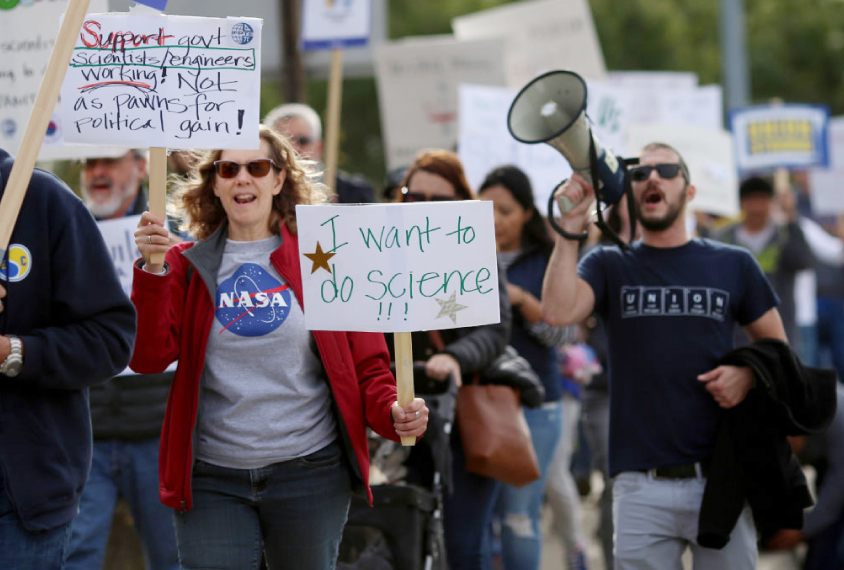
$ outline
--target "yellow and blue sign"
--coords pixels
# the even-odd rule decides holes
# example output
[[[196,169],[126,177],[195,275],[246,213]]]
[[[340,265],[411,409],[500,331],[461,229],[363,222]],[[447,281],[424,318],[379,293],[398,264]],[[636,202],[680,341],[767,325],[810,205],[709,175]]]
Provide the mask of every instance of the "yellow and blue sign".
[[[730,114],[731,129],[736,143],[737,165],[742,172],[772,169],[782,167],[800,168],[828,165],[828,135],[829,109],[822,105],[798,104],[784,104],[747,107],[733,110]]]
[[[8,255],[4,258],[0,264],[0,280],[11,282],[18,282],[23,280],[29,275],[32,265],[32,260],[30,252],[24,245],[18,244],[11,244],[7,251]]]

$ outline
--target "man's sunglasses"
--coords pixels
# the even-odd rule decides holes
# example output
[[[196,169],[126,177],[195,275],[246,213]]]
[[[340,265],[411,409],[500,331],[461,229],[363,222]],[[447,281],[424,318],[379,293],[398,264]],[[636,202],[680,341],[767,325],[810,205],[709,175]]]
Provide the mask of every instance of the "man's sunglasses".
[[[631,168],[629,172],[633,181],[638,182],[642,182],[646,180],[650,177],[652,171],[656,170],[660,177],[667,180],[677,177],[681,172],[685,175],[680,164],[676,163],[665,163],[654,165],[642,165]]]
[[[296,144],[301,147],[307,146],[315,142],[315,138],[307,136],[299,136],[298,135],[290,137]]]
[[[241,167],[246,167],[248,174],[255,178],[260,178],[264,177],[269,173],[271,168],[278,168],[272,159],[256,159],[246,163],[242,163],[226,160],[218,160],[213,163],[215,168],[216,173],[220,178],[229,179],[234,178],[239,174]]]
[[[438,194],[430,195],[420,192],[410,192],[405,188],[402,189],[403,198],[403,202],[418,202],[433,201],[437,202],[446,201],[452,201],[456,198],[452,196]]]

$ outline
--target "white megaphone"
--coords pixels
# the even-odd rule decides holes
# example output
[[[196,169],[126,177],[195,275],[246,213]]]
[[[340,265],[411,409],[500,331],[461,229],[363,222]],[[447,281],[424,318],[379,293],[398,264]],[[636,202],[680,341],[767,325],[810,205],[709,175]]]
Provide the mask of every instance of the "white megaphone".
[[[571,168],[593,184],[599,201],[608,206],[620,201],[628,187],[626,183],[626,162],[620,160],[593,135],[586,115],[587,89],[585,81],[576,73],[569,71],[554,71],[538,76],[521,89],[511,105],[508,114],[508,128],[514,139],[527,144],[546,143],[558,150],[566,158]],[[551,212],[554,193],[549,201],[549,218],[556,229],[571,239],[583,239],[585,234],[575,237],[565,233],[554,224]],[[566,197],[562,197],[561,209],[566,213],[575,206]]]

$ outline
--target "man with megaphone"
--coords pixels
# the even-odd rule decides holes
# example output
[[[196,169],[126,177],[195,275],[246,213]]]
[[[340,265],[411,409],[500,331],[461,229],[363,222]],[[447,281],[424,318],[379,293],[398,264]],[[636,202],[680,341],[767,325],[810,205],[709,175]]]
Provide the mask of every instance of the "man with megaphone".
[[[786,340],[773,289],[753,258],[745,251],[708,240],[690,237],[686,224],[686,206],[696,196],[686,164],[678,152],[667,144],[651,143],[640,152],[639,164],[628,171],[641,237],[626,250],[615,246],[595,248],[578,264],[578,242],[558,234],[543,285],[542,302],[545,319],[555,327],[580,322],[594,311],[604,319],[609,337],[610,391],[610,473],[614,478],[614,502],[616,569],[680,567],[680,554],[689,546],[697,570],[754,569],[757,561],[756,532],[751,512],[742,499],[737,521],[722,549],[704,548],[698,542],[698,520],[722,409],[736,408],[755,387],[754,375],[749,367],[719,365],[720,358],[732,350],[733,328],[737,322],[753,340],[768,338]],[[595,188],[577,172],[554,192],[564,214],[557,222],[569,235],[583,232],[594,208]]]

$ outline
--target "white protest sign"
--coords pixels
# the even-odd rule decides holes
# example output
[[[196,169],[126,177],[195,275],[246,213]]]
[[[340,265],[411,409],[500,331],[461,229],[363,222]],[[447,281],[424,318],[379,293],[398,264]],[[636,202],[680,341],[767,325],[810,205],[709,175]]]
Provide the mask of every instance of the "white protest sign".
[[[142,16],[112,13],[91,15],[84,23],[62,88],[61,116],[66,141],[87,144],[106,144],[129,147],[212,148],[257,148],[259,122],[261,20],[250,18],[208,18],[155,15]]]
[[[21,144],[26,125],[32,111],[46,67],[58,34],[61,18],[68,5],[67,0],[31,2],[0,2],[0,78],[0,146],[15,156]],[[39,160],[54,160],[84,157],[87,153],[68,147],[62,147],[61,124],[57,105],[39,153]],[[107,0],[91,0],[89,12],[107,10]]]
[[[653,71],[610,71],[607,75],[607,81],[614,85],[630,89],[667,90],[695,88],[698,84],[698,76],[693,72]]]
[[[303,50],[328,49],[334,48],[362,46],[366,44],[370,36],[372,13],[372,0],[345,0],[341,2],[327,2],[323,0],[302,0],[302,17],[301,42]]]
[[[827,142],[827,132],[829,116],[829,108],[821,105],[799,104],[773,104],[747,107],[731,110],[730,115],[731,129],[735,137],[738,168],[744,171],[760,170],[786,167],[828,166]]]
[[[134,267],[134,262],[141,257],[134,240],[134,233],[140,219],[140,215],[107,220],[102,220],[97,223],[107,249],[112,258],[117,275],[123,289],[127,296],[131,295]],[[117,376],[133,375],[137,374],[128,367]],[[165,371],[175,371],[178,363],[174,361]]]
[[[630,148],[639,149],[652,142],[660,142],[668,144],[677,149],[689,167],[691,182],[697,189],[696,197],[688,204],[690,210],[732,217],[739,213],[738,182],[732,136],[728,131],[684,125],[670,125],[630,125],[628,129],[628,143]]]
[[[844,214],[844,186],[842,182],[844,178],[844,169],[811,169],[809,173],[810,196],[812,213],[818,215],[829,215]]]
[[[831,117],[828,126],[829,161],[829,168],[809,168],[809,176],[810,198],[813,213],[821,215],[844,214],[844,163],[844,117]]]
[[[113,262],[120,282],[127,295],[131,293],[134,263],[141,255],[135,243],[134,233],[137,228],[141,215],[136,215],[107,220],[101,220],[97,223]]]
[[[556,186],[571,175],[571,168],[560,152],[546,144],[526,144],[516,141],[509,132],[507,125],[508,111],[518,91],[508,88],[471,85],[462,85],[460,89],[459,110],[459,138],[458,151],[471,187],[478,188],[486,174],[497,166],[512,164],[523,170],[530,179],[537,207],[541,213],[546,214],[548,199]],[[587,92],[587,111],[594,133],[604,146],[619,156],[624,156],[625,151],[626,123],[625,117],[629,111],[629,98],[625,90],[611,89],[605,83],[589,81]]]
[[[505,85],[503,61],[504,46],[502,40],[493,40],[458,42],[448,35],[423,38],[414,38],[393,42],[385,42],[376,46],[376,72],[387,166],[389,170],[410,165],[418,152],[426,148],[453,149],[457,142],[458,126],[458,86],[462,83]]]
[[[464,327],[500,322],[497,266],[492,203],[487,201],[459,201],[356,206],[346,205],[296,206],[296,212],[303,283],[306,326],[309,330],[347,330],[381,332],[406,332]]]
[[[504,38],[506,42],[507,86],[519,88],[541,73],[561,69],[574,71],[586,77],[601,79],[606,73],[604,60],[589,6],[588,0],[533,0],[513,3],[455,18],[452,22],[455,35],[460,41],[499,38]]]
[[[613,86],[627,90],[632,98],[632,102],[628,119],[629,124],[673,123],[694,125],[716,129],[723,129],[723,94],[720,85],[699,86],[696,74],[689,72],[635,72],[609,72],[607,81]]]

